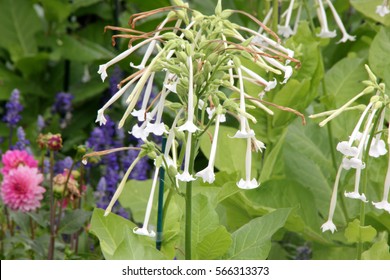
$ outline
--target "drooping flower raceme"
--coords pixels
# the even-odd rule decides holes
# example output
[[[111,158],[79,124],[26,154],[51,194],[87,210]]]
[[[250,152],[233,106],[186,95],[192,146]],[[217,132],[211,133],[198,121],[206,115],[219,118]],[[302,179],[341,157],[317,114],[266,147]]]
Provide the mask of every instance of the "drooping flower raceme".
[[[342,106],[339,109],[310,116],[313,118],[328,115],[324,121],[320,122],[320,126],[323,126],[336,117],[345,111],[358,109],[363,111],[347,141],[338,142],[337,149],[343,156],[336,178],[331,200],[328,220],[322,227],[323,231],[329,230],[333,233],[337,228],[332,221],[337,199],[337,195],[341,171],[346,170],[355,169],[355,186],[352,192],[345,191],[344,195],[349,198],[356,199],[366,202],[368,201],[364,193],[360,193],[360,181],[362,170],[366,168],[366,163],[369,156],[375,158],[385,155],[387,152],[385,141],[381,138],[384,134],[382,133],[385,119],[386,108],[388,107],[389,99],[385,92],[385,85],[382,83],[378,85],[376,77],[366,64],[366,69],[371,79],[363,82],[368,86],[362,91]],[[373,202],[374,206],[379,209],[383,209],[390,213],[390,209],[388,199],[390,180],[390,168],[385,179],[383,198],[380,202]],[[360,97],[374,93],[367,106],[362,105],[352,106]],[[386,138],[387,146],[390,146],[390,138]]]
[[[325,12],[327,5],[331,11],[333,18],[335,22],[342,34],[342,38],[337,42],[355,41],[355,36],[350,35],[347,31],[338,13],[331,0],[315,0],[317,14],[318,20],[320,24],[321,29],[317,36],[324,38],[333,38],[337,36],[336,30],[329,30],[328,20]],[[302,11],[303,1],[301,0],[290,0],[290,2],[287,6],[287,9],[282,13],[280,18],[281,22],[278,26],[278,33],[285,38],[287,38],[295,34],[296,34]],[[292,18],[295,13],[295,18],[293,26],[290,22]],[[268,16],[271,16],[273,7],[271,9],[265,20],[268,20]]]
[[[244,138],[247,142],[246,161],[246,175],[236,184],[241,188],[248,189],[260,186],[256,178],[250,178],[252,146],[257,151],[264,149],[264,144],[256,139],[254,130],[250,126],[250,122],[257,123],[256,119],[247,111],[248,101],[268,114],[274,113],[263,104],[262,97],[278,85],[278,80],[282,83],[287,82],[293,71],[292,63],[298,65],[299,61],[293,58],[294,52],[281,45],[279,37],[262,23],[252,16],[242,11],[230,10],[222,10],[220,0],[213,16],[207,16],[190,8],[179,0],[175,0],[176,5],[134,15],[130,19],[131,28],[113,28],[128,34],[113,35],[113,39],[120,37],[130,39],[129,48],[105,64],[99,66],[99,72],[103,81],[107,76],[108,68],[122,60],[128,58],[143,46],[149,46],[139,66],[130,63],[136,72],[119,83],[119,89],[107,103],[99,110],[96,121],[101,125],[106,123],[105,111],[128,91],[128,96],[126,100],[127,108],[118,126],[123,127],[129,115],[133,115],[139,122],[130,129],[130,133],[144,142],[141,146],[142,150],[137,158],[147,155],[152,158],[163,157],[163,166],[173,182],[181,181],[188,182],[200,177],[206,182],[212,183],[215,179],[214,170],[215,157],[218,152],[218,138],[220,123],[226,120],[225,114],[235,117],[239,125],[238,131],[233,138]],[[203,170],[196,173],[191,169],[195,154],[194,149],[200,138],[211,125],[215,126],[213,142],[210,153],[208,166]],[[146,32],[134,31],[135,25],[139,19],[165,12],[165,18],[154,31]],[[230,15],[239,13],[252,20],[266,32],[267,36],[245,27],[235,24],[229,20]],[[163,154],[150,139],[151,134],[164,135],[168,138],[166,150]],[[164,76],[161,90],[147,108],[152,83],[156,84]],[[262,88],[259,98],[246,93],[244,80]],[[169,110],[177,117],[170,128],[163,122],[163,112]],[[123,184],[123,179],[106,211],[106,215],[110,212],[110,208],[118,197]],[[154,235],[145,226],[134,231],[139,234]],[[178,154],[184,155],[184,167],[181,171],[182,162],[178,162]],[[269,79],[266,72],[272,72],[275,78]],[[133,165],[125,174],[126,178],[134,167]],[[141,109],[136,106],[142,100]],[[183,142],[179,145],[175,144],[176,140]],[[234,98],[234,93],[239,95],[238,99]],[[142,97],[142,88],[146,88]],[[234,139],[230,141],[243,141]],[[149,219],[145,217],[146,224]],[[130,85],[135,85],[131,90]],[[184,150],[181,154],[180,148]]]

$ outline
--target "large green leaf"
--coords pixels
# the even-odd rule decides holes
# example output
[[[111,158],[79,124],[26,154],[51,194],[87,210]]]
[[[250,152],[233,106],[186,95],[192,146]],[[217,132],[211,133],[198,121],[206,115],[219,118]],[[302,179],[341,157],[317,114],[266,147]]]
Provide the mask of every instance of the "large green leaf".
[[[279,209],[267,215],[252,220],[232,234],[233,243],[226,256],[227,259],[239,259],[243,260],[248,259],[266,259],[269,253],[271,246],[271,239],[275,232],[284,226],[291,211],[290,207],[285,209]]]
[[[192,246],[192,251],[196,253],[196,248],[201,241],[205,238],[205,236],[215,231],[219,225],[219,218],[217,213],[212,205],[210,201],[204,194],[199,194],[193,197],[192,206],[192,230],[191,234]]]
[[[351,5],[358,11],[367,17],[368,17],[389,27],[390,23],[390,16],[388,15],[384,17],[382,17],[376,13],[376,7],[383,4],[383,0],[350,0]]]
[[[196,249],[197,253],[199,259],[218,259],[226,253],[232,243],[232,239],[230,234],[229,234],[224,226],[219,226],[215,231],[206,235],[202,241],[198,244]]]
[[[155,247],[154,240],[144,236],[140,236],[133,233],[133,229],[137,226],[129,221],[121,217],[111,213],[106,217],[104,217],[104,211],[101,209],[95,208],[92,217],[90,231],[97,236],[100,242],[100,246],[103,254],[106,259],[164,259],[164,256]]]
[[[379,233],[379,237],[377,241],[373,244],[371,248],[366,251],[362,253],[362,259],[365,260],[390,260],[390,257],[389,246],[387,242],[388,238],[388,232],[384,232],[380,234]]]
[[[390,27],[382,27],[375,37],[373,41],[369,50],[369,64],[372,70],[375,74],[381,78],[385,78],[385,70],[389,68],[390,64],[390,58],[388,54],[390,47]]]
[[[345,238],[346,236],[348,242],[353,243],[367,242],[371,242],[375,237],[377,233],[375,229],[371,226],[362,226],[361,227],[360,222],[357,218],[352,222],[350,222],[345,230]]]
[[[84,226],[86,221],[90,218],[91,214],[90,212],[85,211],[81,209],[78,209],[70,211],[66,211],[65,215],[61,222],[59,230],[60,233],[68,234],[72,234],[80,229]]]
[[[42,25],[32,5],[31,1],[19,0],[0,0],[0,35],[1,33],[0,47],[6,48],[10,52],[13,62],[25,56],[37,54],[37,43],[35,37],[36,33],[42,30]]]

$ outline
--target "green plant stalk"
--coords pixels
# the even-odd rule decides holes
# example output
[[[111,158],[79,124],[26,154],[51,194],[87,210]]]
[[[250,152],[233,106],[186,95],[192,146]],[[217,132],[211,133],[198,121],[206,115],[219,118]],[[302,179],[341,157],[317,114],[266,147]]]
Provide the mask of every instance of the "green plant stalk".
[[[272,21],[271,29],[275,32],[277,32],[278,26],[279,14],[278,16],[279,8],[279,0],[273,0]]]
[[[303,0],[303,5],[308,18],[309,24],[314,34],[315,28],[315,27],[310,11],[309,7],[307,3],[307,0]]]
[[[190,181],[186,183],[186,187],[185,208],[186,209],[185,214],[185,259],[187,260],[191,260],[192,258],[192,252],[191,248],[192,244],[192,192],[192,181]],[[194,168],[195,148],[197,144],[197,141],[194,142],[194,135],[191,135],[191,151],[189,165],[189,173],[192,174]]]
[[[375,136],[375,130],[377,129],[382,112],[386,106],[382,106],[382,107],[378,113],[371,131],[369,139],[367,143],[367,147],[363,156],[363,158],[367,164],[366,168],[363,170],[362,177],[362,193],[366,193],[367,189],[368,179],[368,168],[369,152],[371,145],[372,142]],[[360,226],[364,227],[365,223],[365,205],[366,203],[362,201],[361,203],[360,212]],[[359,242],[357,245],[357,259],[361,261],[361,256],[363,252],[363,246],[364,246],[363,242]]]
[[[48,259],[53,261],[54,257],[55,237],[56,237],[55,232],[55,210],[54,197],[53,188],[54,168],[54,152],[50,150],[50,177],[49,188],[50,194],[49,192],[50,198],[50,237],[48,253]]]

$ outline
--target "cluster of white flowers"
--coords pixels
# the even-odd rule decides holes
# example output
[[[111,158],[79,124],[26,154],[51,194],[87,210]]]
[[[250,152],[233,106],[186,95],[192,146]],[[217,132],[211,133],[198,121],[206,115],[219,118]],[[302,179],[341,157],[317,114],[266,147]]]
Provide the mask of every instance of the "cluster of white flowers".
[[[334,211],[336,206],[338,187],[342,170],[346,170],[355,169],[355,186],[353,192],[345,192],[344,195],[349,198],[358,199],[366,203],[368,201],[364,193],[359,193],[361,175],[362,169],[367,168],[364,160],[367,161],[366,155],[376,158],[387,154],[386,144],[382,138],[386,109],[390,105],[388,97],[385,93],[385,84],[377,84],[377,79],[366,64],[366,68],[371,79],[365,82],[368,86],[361,92],[337,110],[330,111],[310,116],[313,118],[328,115],[326,119],[319,124],[323,126],[328,122],[343,112],[349,110],[359,109],[363,111],[350,136],[348,141],[343,141],[339,142],[336,149],[343,155],[342,161],[337,173],[331,200],[328,221],[321,226],[323,231],[329,230],[333,233],[336,229],[333,220]],[[380,202],[373,202],[374,206],[379,209],[383,209],[390,213],[390,205],[388,201],[388,197],[390,185],[390,162],[389,169],[385,180],[383,197]],[[368,105],[351,106],[357,99],[372,92],[376,93],[371,98]],[[387,141],[387,145],[390,145],[390,139],[388,136]]]
[[[126,100],[127,108],[119,124],[121,128],[130,115],[137,117],[138,123],[133,126],[130,132],[134,137],[141,139],[145,142],[146,152],[141,152],[141,156],[152,154],[156,159],[156,169],[143,227],[133,232],[154,237],[154,232],[148,230],[148,222],[159,169],[164,167],[178,188],[178,181],[187,182],[202,178],[204,182],[212,183],[215,179],[214,166],[217,149],[220,123],[225,121],[228,114],[238,120],[239,128],[233,138],[243,138],[247,140],[246,161],[246,174],[236,185],[243,189],[251,189],[259,186],[257,179],[251,176],[252,150],[260,151],[266,147],[260,140],[256,139],[255,132],[250,126],[250,121],[256,124],[256,119],[247,112],[247,108],[257,107],[272,115],[273,111],[265,106],[262,99],[263,95],[277,86],[277,79],[268,80],[265,75],[270,72],[277,76],[281,76],[280,83],[286,83],[293,73],[292,62],[298,64],[293,51],[284,47],[277,35],[252,16],[242,11],[230,10],[222,10],[220,0],[215,11],[215,15],[207,16],[189,8],[187,4],[177,0],[173,6],[133,15],[129,23],[133,28],[138,20],[162,12],[167,14],[156,30],[149,32],[141,32],[133,29],[119,28],[114,29],[128,33],[113,36],[130,39],[129,48],[108,62],[100,66],[98,72],[104,82],[107,75],[107,68],[128,57],[143,46],[148,46],[140,65],[129,64],[136,72],[121,82],[116,93],[98,112],[96,121],[101,125],[106,124],[105,111],[128,91],[131,91]],[[194,155],[193,147],[210,125],[215,126],[208,166],[204,169],[193,174],[190,165]],[[251,19],[267,32],[267,36],[231,22],[227,19],[234,13],[243,14]],[[148,138],[151,134],[168,137],[164,154]],[[245,90],[245,81],[262,87],[258,96],[250,96]],[[118,197],[135,163],[127,171],[110,204],[111,206]],[[176,116],[170,128],[164,123],[163,114],[168,109]],[[151,102],[152,88],[163,78],[162,89]],[[184,150],[184,169],[180,170],[181,163],[177,156],[181,146]],[[144,88],[141,108],[136,107]],[[239,95],[238,99],[230,97],[234,93]],[[141,41],[137,44],[131,45],[135,40]],[[249,68],[262,69],[255,72]],[[106,211],[107,216],[110,212],[110,206]]]
[[[350,35],[347,31],[337,11],[334,6],[330,0],[315,0],[316,4],[316,8],[317,14],[321,29],[320,33],[316,36],[324,38],[333,38],[337,36],[336,30],[329,30],[328,22],[325,11],[325,5],[327,5],[332,12],[333,18],[338,27],[342,34],[342,38],[337,42],[339,43],[349,41],[355,41],[355,36]],[[299,22],[301,18],[302,8],[304,4],[302,0],[291,0],[287,8],[281,15],[281,23],[284,23],[278,25],[278,34],[284,37],[284,38],[288,38],[293,35],[296,34]],[[273,8],[271,8],[264,19],[264,23],[267,24],[271,17]],[[295,13],[295,20],[293,24],[291,24],[291,20],[293,16],[293,13]]]

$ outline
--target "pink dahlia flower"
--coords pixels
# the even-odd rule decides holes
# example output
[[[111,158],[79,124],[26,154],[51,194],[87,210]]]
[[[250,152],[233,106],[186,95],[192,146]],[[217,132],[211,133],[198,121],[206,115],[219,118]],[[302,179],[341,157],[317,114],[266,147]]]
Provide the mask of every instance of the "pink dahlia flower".
[[[9,170],[15,169],[20,166],[26,166],[34,168],[38,166],[38,161],[34,159],[34,157],[26,152],[27,151],[15,150],[8,150],[2,157],[2,162],[4,166],[1,170],[2,175],[6,175],[11,171]]]
[[[43,198],[43,194],[46,190],[40,185],[43,180],[43,175],[39,173],[37,168],[31,168],[27,166],[19,166],[15,169],[11,169],[8,174],[4,176],[4,179],[1,185],[1,196],[5,205],[9,207],[13,210],[18,210],[24,212],[31,211],[36,209],[40,207],[41,203],[40,202]]]

